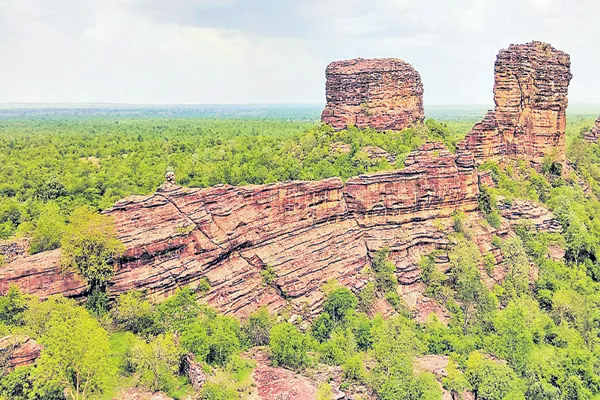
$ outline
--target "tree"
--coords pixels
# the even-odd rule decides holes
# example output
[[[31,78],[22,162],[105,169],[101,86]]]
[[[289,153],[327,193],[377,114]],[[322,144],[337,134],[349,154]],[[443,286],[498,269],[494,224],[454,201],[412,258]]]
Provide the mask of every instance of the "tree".
[[[359,293],[358,298],[358,309],[363,312],[369,312],[371,309],[376,299],[376,291],[375,286],[373,282],[368,282]]]
[[[452,399],[460,399],[463,392],[470,389],[470,385],[467,379],[463,373],[459,370],[457,365],[454,360],[450,359],[448,365],[446,369],[446,376],[442,378],[443,387],[451,393]]]
[[[333,365],[341,365],[351,356],[356,352],[357,344],[351,330],[347,329],[336,328],[333,331],[329,340],[320,346],[320,360],[326,364]]]
[[[504,260],[509,272],[507,277],[517,291],[518,294],[524,293],[527,289],[529,280],[529,272],[530,264],[521,239],[520,237],[516,236],[503,241],[502,248],[504,256]]]
[[[0,322],[9,325],[21,325],[23,322],[23,314],[27,307],[25,295],[24,297],[16,285],[10,285],[6,295],[0,297]]]
[[[216,315],[211,317],[204,316],[198,319],[184,328],[182,332],[181,342],[184,349],[195,354],[198,360],[202,360],[214,365],[224,366],[229,362],[231,358],[239,352],[241,348],[241,329],[238,321],[228,316]]]
[[[59,206],[53,202],[49,202],[44,207],[37,220],[30,245],[30,254],[35,254],[44,251],[52,250],[60,247],[62,236],[66,227],[63,216],[61,215]]]
[[[178,290],[170,297],[161,303],[156,307],[155,319],[154,323],[158,332],[162,333],[167,332],[178,332],[184,330],[186,326],[195,321],[199,315],[201,308],[197,302],[194,292],[189,288],[184,288]]]
[[[154,391],[161,390],[168,390],[172,388],[176,382],[176,378],[180,363],[181,351],[175,343],[175,337],[171,334],[161,334],[148,343],[140,341],[131,349],[130,362],[133,365],[136,372],[140,373],[142,382]]]
[[[40,340],[44,347],[36,366],[31,375],[34,382],[34,390],[38,390],[49,382],[56,382],[65,387],[65,392],[70,399],[81,400],[98,397],[109,389],[113,383],[116,371],[111,360],[111,354],[108,335],[104,329],[100,327],[99,323],[82,308],[75,306],[72,301],[53,303],[61,306],[52,309]]]
[[[322,343],[328,340],[334,327],[334,323],[332,317],[327,313],[322,313],[314,320],[311,329],[311,333],[314,338],[321,343]]]
[[[508,366],[497,361],[486,359],[480,352],[473,352],[469,357],[466,364],[466,376],[475,394],[477,399],[486,400],[504,400],[508,399],[515,400],[524,400],[524,389],[522,381],[518,379],[514,371]]]
[[[307,365],[308,361],[308,356],[307,354],[308,346],[306,338],[298,329],[289,323],[283,323],[275,325],[271,331],[270,347],[272,359],[274,364],[293,368],[301,368]]]
[[[483,285],[480,279],[480,274],[477,267],[480,257],[480,255],[475,245],[465,240],[460,240],[449,254],[450,262],[452,267],[451,272],[451,278],[456,291],[456,297],[460,301],[463,312],[463,331],[465,334],[477,307],[487,307],[489,302],[487,290]]]
[[[529,357],[534,346],[532,335],[524,310],[518,305],[512,302],[494,318],[494,326],[497,333],[494,342],[494,348],[498,356],[509,361],[510,365],[519,372],[523,372],[525,370]]]
[[[223,366],[229,361],[232,356],[240,351],[241,347],[240,337],[241,333],[241,329],[238,321],[233,318],[226,316],[217,315],[215,318],[209,320],[207,325],[208,331],[208,351],[207,360],[209,363]]]
[[[154,317],[155,307],[150,302],[143,298],[142,292],[132,291],[122,295],[117,298],[116,305],[112,311],[112,315],[115,322],[127,330],[137,334],[141,333],[146,334],[151,330],[154,324]]]
[[[254,313],[250,315],[244,327],[244,331],[253,346],[263,346],[269,344],[270,336],[270,331],[273,326],[273,318],[269,313],[266,307],[263,306]]]
[[[358,301],[356,297],[348,288],[342,287],[335,290],[329,293],[323,307],[324,311],[331,316],[336,323],[342,322],[345,318],[347,313],[351,310],[354,310],[358,304]]]
[[[396,269],[395,265],[390,261],[388,259],[390,252],[389,248],[383,248],[376,253],[373,262],[373,268],[375,275],[375,280],[376,288],[383,293],[386,293],[395,289],[398,283],[396,275],[395,276]]]
[[[69,217],[70,221],[62,240],[62,265],[66,268],[75,270],[87,281],[91,289],[98,289],[103,290],[114,274],[114,261],[124,250],[124,246],[116,237],[116,231],[113,220],[109,217],[98,214],[88,207],[81,207],[74,210]]]

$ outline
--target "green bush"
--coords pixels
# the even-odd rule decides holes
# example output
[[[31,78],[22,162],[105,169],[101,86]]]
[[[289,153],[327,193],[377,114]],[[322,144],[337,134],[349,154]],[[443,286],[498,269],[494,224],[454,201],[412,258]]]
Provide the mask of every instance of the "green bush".
[[[275,325],[271,331],[270,346],[272,360],[274,364],[294,368],[302,368],[308,364],[308,343],[306,337],[295,327],[289,323],[283,323]]]
[[[373,262],[373,268],[375,275],[376,290],[386,293],[390,291],[394,291],[398,283],[396,275],[395,276],[396,269],[395,265],[390,261],[388,259],[390,252],[389,248],[383,248],[376,253]]]
[[[263,306],[254,313],[250,315],[243,329],[251,344],[255,346],[269,345],[270,336],[270,332],[274,324],[274,318],[269,313],[266,307]]]
[[[490,213],[486,216],[486,220],[490,225],[496,229],[500,229],[502,221],[500,215],[496,212],[495,211]]]
[[[324,311],[331,316],[336,323],[345,320],[347,313],[357,307],[358,301],[355,295],[348,288],[342,287],[335,290],[328,294],[323,306]]]

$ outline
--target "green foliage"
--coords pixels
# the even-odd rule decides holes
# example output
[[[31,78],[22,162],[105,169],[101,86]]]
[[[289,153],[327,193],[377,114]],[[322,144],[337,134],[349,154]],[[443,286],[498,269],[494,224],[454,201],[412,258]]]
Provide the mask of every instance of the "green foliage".
[[[465,214],[462,212],[455,212],[453,218],[453,227],[455,232],[465,234],[466,232],[465,220],[466,218]]]
[[[157,332],[161,333],[168,332],[178,332],[182,330],[196,319],[199,315],[201,308],[197,302],[194,292],[189,288],[176,290],[175,294],[164,301],[157,306],[154,318],[154,322]]]
[[[376,289],[384,293],[394,291],[398,283],[395,273],[396,269],[395,265],[390,261],[388,259],[391,251],[387,248],[383,248],[376,253],[373,262],[373,268],[375,275],[375,281]]]
[[[317,391],[316,398],[316,400],[333,400],[333,394],[331,385],[325,382],[319,386],[319,387]]]
[[[137,334],[145,334],[152,330],[154,323],[154,319],[155,307],[150,302],[146,300],[141,292],[133,291],[122,295],[117,298],[116,304],[112,311],[113,318],[117,325],[122,328]]]
[[[269,313],[266,307],[263,306],[254,313],[250,315],[243,329],[251,344],[255,346],[261,346],[268,345],[270,340],[270,332],[274,324],[274,318]]]
[[[218,315],[206,316],[188,325],[182,333],[181,340],[181,345],[186,351],[194,353],[198,360],[205,361],[213,365],[224,366],[236,355],[240,352],[242,345],[241,337],[242,335],[241,328],[238,321],[230,317]]]
[[[527,289],[529,281],[529,274],[530,264],[521,239],[517,236],[512,238],[508,238],[502,245],[502,250],[504,257],[504,262],[508,269],[507,281],[514,287],[518,294],[524,293]]]
[[[88,283],[92,289],[98,288],[102,289],[114,274],[113,261],[124,251],[124,247],[116,237],[116,232],[113,221],[108,217],[98,214],[88,207],[79,207],[69,217],[70,223],[66,230],[62,240],[62,267],[77,271]]]
[[[149,342],[138,340],[131,350],[130,363],[136,372],[140,374],[140,379],[143,384],[154,391],[163,390],[168,392],[174,388],[177,383],[177,373],[179,369],[181,351],[176,344],[173,334],[160,334]]]
[[[338,289],[337,289],[328,294],[323,306],[323,310],[332,317],[334,322],[337,323],[344,321],[348,312],[355,309],[358,305],[358,301],[356,297],[348,288],[343,287]]]
[[[492,238],[492,245],[497,248],[501,248],[503,243],[502,239],[499,236],[495,235]]]
[[[350,356],[346,359],[343,365],[343,371],[345,380],[357,382],[361,382],[365,379],[366,375],[366,371],[364,365],[363,357],[361,353]]]
[[[260,273],[263,280],[264,285],[267,286],[272,286],[274,283],[277,277],[274,270],[271,266],[267,266],[267,267],[261,270]]]
[[[487,215],[491,213],[495,208],[495,202],[492,195],[490,190],[484,186],[480,186],[480,189],[478,197],[478,207],[483,213]]]
[[[45,205],[36,222],[36,224],[30,244],[30,253],[35,254],[44,251],[55,249],[60,247],[62,237],[65,231],[66,227],[63,217],[60,212],[60,208],[55,202],[50,202]]]
[[[474,352],[470,356],[467,362],[466,375],[469,382],[478,399],[487,400],[525,399],[524,394],[524,386],[522,382],[510,368],[500,362],[486,358],[478,352]]]
[[[343,365],[349,357],[355,353],[357,345],[354,336],[350,329],[335,328],[332,332],[329,340],[322,344],[320,348],[320,360],[326,364],[333,365]]]
[[[235,388],[230,385],[223,385],[222,383],[212,382],[207,382],[204,386],[200,398],[202,400],[236,400],[240,399],[239,394]]]
[[[52,307],[43,326],[43,333],[39,339],[44,348],[31,375],[34,384],[32,390],[37,391],[49,386],[54,387],[59,385],[64,387],[69,397],[80,399],[95,398],[108,390],[113,384],[116,371],[110,359],[111,355],[109,339],[107,334],[94,319],[82,308],[76,307],[72,301],[58,300],[55,304],[60,304],[60,307]]]
[[[373,306],[376,300],[376,288],[374,282],[368,282],[358,294],[358,302],[357,309],[363,312],[369,312]]]
[[[23,315],[27,307],[26,298],[15,285],[10,285],[7,292],[4,296],[0,296],[0,323],[8,325],[22,325],[24,322]]]
[[[459,301],[463,312],[463,330],[466,334],[466,331],[476,313],[480,315],[485,314],[496,306],[485,287],[481,281],[478,266],[481,255],[474,244],[465,240],[459,240],[450,253],[449,256],[451,267],[451,281],[456,292],[456,297]]]
[[[288,323],[283,323],[275,325],[271,331],[270,346],[272,360],[274,364],[294,368],[300,368],[308,365],[308,357],[307,353],[308,347],[308,343],[306,337],[295,327]]]
[[[324,342],[328,340],[334,327],[334,322],[329,313],[322,313],[314,320],[311,329],[311,333],[314,338],[319,342]]]
[[[501,226],[501,219],[498,213],[494,211],[495,212],[490,212],[486,217],[486,221],[493,227],[498,230]]]

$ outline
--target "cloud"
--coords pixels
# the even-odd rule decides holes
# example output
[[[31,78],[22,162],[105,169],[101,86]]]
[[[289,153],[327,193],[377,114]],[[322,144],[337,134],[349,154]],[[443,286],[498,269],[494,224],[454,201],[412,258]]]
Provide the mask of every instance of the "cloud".
[[[600,61],[595,46],[600,36],[595,24],[600,16],[599,7],[591,0],[526,0],[487,1],[481,0],[426,0],[418,2],[409,0],[174,0],[167,2],[160,0],[6,0],[0,3],[0,101],[95,101],[149,103],[324,102],[324,68],[331,60],[355,57],[398,57],[412,63],[421,74],[425,85],[425,102],[431,104],[492,103],[493,63],[499,49],[535,39],[549,42],[572,54],[574,77],[571,91],[571,101],[600,102],[596,97],[600,90],[595,67]]]

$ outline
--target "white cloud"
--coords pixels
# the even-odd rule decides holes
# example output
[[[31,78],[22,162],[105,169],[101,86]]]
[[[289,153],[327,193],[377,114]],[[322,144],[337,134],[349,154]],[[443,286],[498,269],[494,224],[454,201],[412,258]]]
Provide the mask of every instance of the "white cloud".
[[[600,102],[600,84],[595,73],[600,60],[595,48],[600,36],[596,22],[600,17],[600,8],[593,0],[577,0],[567,5],[560,0],[498,1],[470,0],[444,1],[374,0],[367,2],[360,0],[175,0],[168,3],[161,0],[0,0],[0,102],[32,101],[92,101],[150,103],[322,102],[324,98],[324,68],[331,60],[354,57],[398,57],[412,63],[423,76],[427,103],[488,103],[492,101],[493,63],[497,51],[514,42],[544,40],[572,54],[574,76],[571,101]]]

